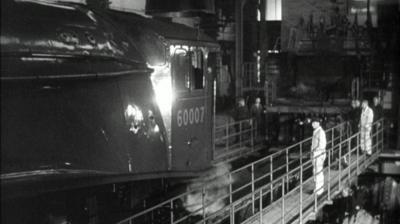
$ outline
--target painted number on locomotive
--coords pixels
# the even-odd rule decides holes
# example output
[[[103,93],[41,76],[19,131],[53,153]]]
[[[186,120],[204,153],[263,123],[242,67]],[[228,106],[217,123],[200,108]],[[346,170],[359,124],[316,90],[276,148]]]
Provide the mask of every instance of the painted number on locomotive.
[[[204,122],[204,116],[205,110],[204,106],[200,106],[202,107],[197,107],[186,109],[178,110],[177,115],[177,123],[178,127],[186,126],[188,125],[199,124]]]

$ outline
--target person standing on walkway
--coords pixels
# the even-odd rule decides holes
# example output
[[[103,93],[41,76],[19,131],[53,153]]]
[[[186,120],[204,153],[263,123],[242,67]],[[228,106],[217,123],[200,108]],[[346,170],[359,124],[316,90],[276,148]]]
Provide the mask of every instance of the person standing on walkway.
[[[358,100],[354,99],[351,103],[351,109],[348,114],[348,119],[350,123],[351,131],[351,135],[352,135],[358,132],[358,124],[359,126],[361,112],[360,103]]]
[[[374,118],[374,122],[377,121],[383,117],[383,110],[379,97],[378,98],[377,96],[373,98],[373,106],[371,108],[373,111]],[[377,123],[377,128],[379,128],[381,124],[379,123]]]
[[[257,127],[257,133],[256,138],[258,139],[261,137],[265,136],[265,127],[264,125],[265,111],[261,103],[261,100],[258,96],[255,100],[254,104],[252,105],[250,110],[251,116],[255,119]]]
[[[367,153],[367,155],[371,155],[372,153],[371,149],[372,143],[371,138],[371,134],[373,119],[374,115],[372,109],[368,106],[368,102],[367,100],[363,100],[361,105],[362,109],[360,121],[360,143],[361,151]]]
[[[351,109],[348,115],[349,123],[350,121],[350,126],[351,130],[350,135],[352,135],[356,134],[359,130],[360,121],[361,113],[361,104],[359,100],[357,99],[355,99],[351,101]],[[352,138],[351,141],[351,148],[353,149],[357,146],[358,142],[357,138]]]
[[[250,141],[250,137],[249,128],[250,130],[252,124],[251,120],[247,120],[250,118],[250,113],[247,106],[244,98],[239,98],[238,102],[237,103],[237,107],[235,108],[233,116],[236,122],[237,121],[238,122],[235,126],[236,131],[239,142],[245,141],[249,142]]]
[[[311,154],[311,158],[313,162],[313,170],[315,185],[315,191],[317,195],[321,195],[323,193],[324,189],[324,175],[323,170],[324,162],[326,158],[326,136],[325,132],[322,127],[321,127],[319,118],[313,118],[312,121],[312,126],[314,130],[313,133],[312,139]]]
[[[249,119],[250,118],[250,114],[245,102],[245,99],[243,98],[239,98],[237,102],[237,107],[235,108],[233,116],[236,121],[240,121],[242,120]]]

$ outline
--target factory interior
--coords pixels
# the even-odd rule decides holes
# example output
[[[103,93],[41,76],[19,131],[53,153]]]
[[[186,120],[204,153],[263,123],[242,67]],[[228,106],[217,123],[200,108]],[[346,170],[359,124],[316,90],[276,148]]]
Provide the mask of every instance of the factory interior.
[[[76,224],[289,224],[395,224],[400,222],[400,0],[1,0],[1,223]]]

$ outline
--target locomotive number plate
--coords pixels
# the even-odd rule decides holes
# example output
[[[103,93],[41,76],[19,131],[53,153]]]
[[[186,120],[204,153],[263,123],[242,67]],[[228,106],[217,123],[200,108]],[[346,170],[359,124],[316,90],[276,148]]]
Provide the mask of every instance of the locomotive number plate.
[[[199,107],[196,107],[185,109],[178,110],[177,115],[177,123],[178,127],[179,127],[196,124],[204,123],[204,119],[205,107],[203,106]]]

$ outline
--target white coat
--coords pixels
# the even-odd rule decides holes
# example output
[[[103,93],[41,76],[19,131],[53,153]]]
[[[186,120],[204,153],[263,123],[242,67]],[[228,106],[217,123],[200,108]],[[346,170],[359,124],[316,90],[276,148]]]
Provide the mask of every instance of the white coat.
[[[319,127],[314,130],[312,140],[312,153],[313,167],[315,186],[315,192],[319,195],[323,193],[324,178],[323,167],[326,156],[326,136],[325,131],[321,128],[323,127]]]
[[[361,129],[370,129],[372,128],[373,118],[374,117],[373,110],[369,107],[367,106],[364,110],[363,108],[361,114],[360,123]]]
[[[374,114],[371,108],[367,106],[365,109],[362,109],[360,121],[360,144],[361,150],[365,152],[370,155],[372,154],[372,144],[371,133],[373,121]]]
[[[313,132],[312,144],[311,149],[312,147],[312,152],[314,153],[318,152],[319,153],[325,152],[327,142],[326,140],[326,136],[325,131],[321,128],[323,127],[317,127]]]

